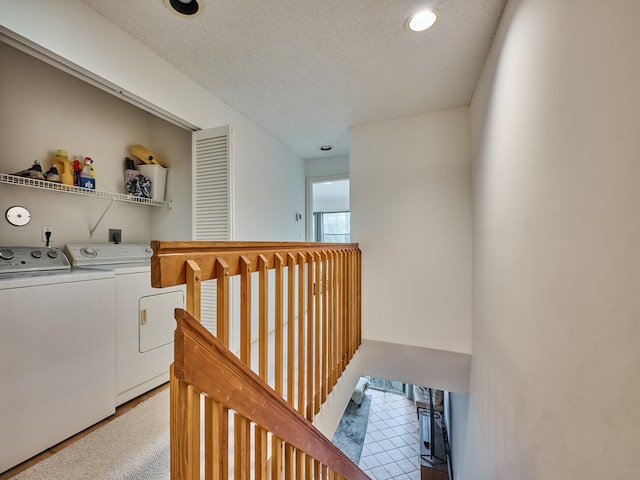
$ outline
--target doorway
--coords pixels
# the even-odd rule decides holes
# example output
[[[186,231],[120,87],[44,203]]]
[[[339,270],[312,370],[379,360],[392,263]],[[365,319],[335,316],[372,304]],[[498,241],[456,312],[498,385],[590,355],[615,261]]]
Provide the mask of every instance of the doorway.
[[[307,241],[349,243],[350,239],[350,210],[349,177],[324,177],[322,178],[311,178],[307,180]]]

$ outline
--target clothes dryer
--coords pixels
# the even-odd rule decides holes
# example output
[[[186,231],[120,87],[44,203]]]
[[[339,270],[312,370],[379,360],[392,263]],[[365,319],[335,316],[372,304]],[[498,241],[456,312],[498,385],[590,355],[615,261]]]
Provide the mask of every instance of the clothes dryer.
[[[148,244],[101,244],[91,245],[67,244],[65,250],[75,268],[105,269],[115,274],[116,358],[116,405],[120,405],[168,381],[169,377],[169,367],[173,360],[173,333],[175,329],[174,308],[184,308],[185,296],[185,287],[151,288],[150,258],[153,252]]]

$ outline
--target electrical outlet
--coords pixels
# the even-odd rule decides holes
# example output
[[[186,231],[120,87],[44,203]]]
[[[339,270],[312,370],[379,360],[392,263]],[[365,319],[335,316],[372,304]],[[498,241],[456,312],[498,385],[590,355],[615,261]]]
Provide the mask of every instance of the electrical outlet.
[[[54,229],[50,226],[42,226],[42,242],[46,242],[47,240],[46,234],[47,232],[51,232],[51,237]]]
[[[117,243],[121,243],[122,239],[122,234],[121,229],[109,229],[109,236],[108,241],[110,242]]]

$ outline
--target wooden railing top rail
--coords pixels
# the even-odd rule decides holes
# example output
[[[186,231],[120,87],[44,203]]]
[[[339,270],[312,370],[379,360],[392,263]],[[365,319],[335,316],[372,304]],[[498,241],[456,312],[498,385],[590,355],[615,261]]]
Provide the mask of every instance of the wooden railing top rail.
[[[226,348],[223,343],[210,334],[202,325],[184,310],[176,309],[177,328],[175,334],[175,346],[174,375],[178,378],[255,423],[317,460],[345,478],[352,480],[368,479],[365,473],[361,470],[342,452],[335,447],[323,434],[273,390],[257,375]]]
[[[216,262],[219,258],[228,267],[227,274],[233,276],[240,274],[241,264],[240,259],[244,256],[252,265],[256,265],[260,256],[266,260],[269,269],[274,268],[276,255],[280,255],[285,265],[290,266],[290,262],[299,263],[298,254],[342,252],[359,249],[357,243],[340,244],[332,243],[304,242],[216,242],[194,241],[152,241],[151,245],[154,252],[151,259],[152,271],[152,287],[165,287],[185,284],[187,279],[186,268],[186,262],[190,260],[196,262],[201,270],[201,281],[215,279],[217,274]]]

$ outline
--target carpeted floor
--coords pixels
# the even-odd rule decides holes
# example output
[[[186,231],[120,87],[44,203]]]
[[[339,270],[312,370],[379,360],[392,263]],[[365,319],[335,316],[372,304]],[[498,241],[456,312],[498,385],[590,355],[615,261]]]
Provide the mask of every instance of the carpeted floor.
[[[15,476],[13,480],[162,480],[170,478],[169,455],[169,390],[167,389],[150,398],[126,413],[68,446],[59,452]],[[136,421],[132,422],[128,416],[135,416]]]
[[[371,398],[369,394],[365,393],[360,408],[354,402],[350,401],[332,438],[332,443],[342,450],[357,466],[359,463],[366,433],[371,402]]]
[[[12,480],[167,480],[170,476],[169,439],[169,390],[166,389],[98,429],[74,442],[62,450],[13,477]],[[358,465],[360,458],[366,433],[371,401],[370,395],[365,393],[360,409],[351,401],[347,407],[332,441],[336,445]]]

